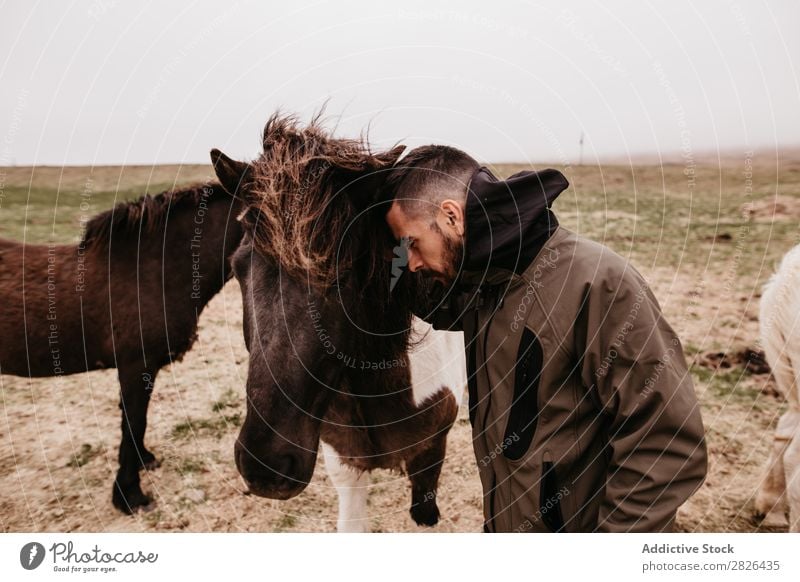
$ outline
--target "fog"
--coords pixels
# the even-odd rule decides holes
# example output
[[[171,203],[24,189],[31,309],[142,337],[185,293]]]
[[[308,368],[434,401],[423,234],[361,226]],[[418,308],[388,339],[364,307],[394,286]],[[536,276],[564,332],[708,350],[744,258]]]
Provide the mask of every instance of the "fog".
[[[131,3],[104,1],[41,4],[15,0],[0,7],[0,165],[190,163],[208,161],[208,149],[218,146],[234,157],[251,158],[260,151],[259,134],[267,117],[278,108],[307,118],[326,102],[331,125],[342,135],[356,135],[367,128],[377,147],[400,141],[410,146],[433,142],[459,146],[485,162],[546,160],[573,164],[581,158],[580,136],[584,135],[583,161],[646,154],[783,148],[800,144],[800,83],[798,79],[800,6],[795,0],[768,2],[506,2],[449,1],[263,3],[259,2]]]

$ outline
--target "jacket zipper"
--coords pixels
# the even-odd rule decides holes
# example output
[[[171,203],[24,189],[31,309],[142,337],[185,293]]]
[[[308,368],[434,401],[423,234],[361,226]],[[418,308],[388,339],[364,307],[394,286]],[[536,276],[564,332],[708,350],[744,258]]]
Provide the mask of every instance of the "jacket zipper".
[[[486,410],[482,419],[482,426],[485,431],[486,420],[489,416],[492,400],[491,395],[492,387],[488,371],[487,360],[487,350],[490,327],[494,317],[502,304],[498,305],[497,296],[495,293],[494,300],[491,304],[492,313],[486,323],[483,336],[482,356],[482,360],[487,389],[487,403]],[[494,533],[495,502],[496,484],[496,474],[492,470],[493,481],[489,496],[489,505],[490,525],[489,530]],[[489,300],[479,302],[479,307]],[[485,296],[485,291],[480,294]]]
[[[492,387],[488,370],[487,361],[487,352],[489,331],[494,317],[500,309],[497,303],[497,296],[495,293],[494,300],[490,305],[492,312],[484,327],[482,351],[482,363],[488,391],[487,394],[487,405],[483,420],[483,425],[485,428],[486,419],[489,417],[492,399],[491,396]],[[487,303],[489,302],[489,298],[487,298]]]

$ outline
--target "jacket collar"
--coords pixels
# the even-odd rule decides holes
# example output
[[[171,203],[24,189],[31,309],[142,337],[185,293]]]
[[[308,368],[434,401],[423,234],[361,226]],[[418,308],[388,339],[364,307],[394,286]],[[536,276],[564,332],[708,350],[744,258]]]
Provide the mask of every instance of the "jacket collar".
[[[465,241],[463,268],[459,278],[460,283],[465,285],[486,284],[496,284],[520,274],[526,269],[542,247],[559,225],[550,205],[569,184],[562,173],[553,169],[519,172],[504,180],[498,180],[488,168],[482,166],[473,173],[468,186],[465,213]]]

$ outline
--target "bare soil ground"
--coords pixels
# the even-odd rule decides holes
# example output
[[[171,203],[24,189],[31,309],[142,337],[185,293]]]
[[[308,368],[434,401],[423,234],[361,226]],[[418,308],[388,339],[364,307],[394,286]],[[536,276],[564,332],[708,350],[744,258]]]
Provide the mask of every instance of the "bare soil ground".
[[[710,456],[708,481],[679,511],[678,529],[685,531],[782,531],[763,527],[753,512],[753,500],[774,427],[784,407],[768,374],[759,373],[740,356],[748,349],[758,350],[758,302],[761,287],[783,254],[800,241],[800,156],[779,157],[746,154],[713,163],[562,168],[572,184],[554,206],[563,224],[608,245],[632,261],[647,278],[684,345],[702,407]],[[197,343],[184,359],[159,373],[150,410],[147,444],[163,463],[159,469],[143,474],[143,489],[156,499],[155,509],[129,517],[116,512],[110,502],[119,436],[118,386],[114,370],[50,379],[27,379],[0,375],[0,530],[11,531],[334,531],[336,516],[336,495],[320,464],[311,485],[297,498],[281,503],[246,495],[233,462],[233,443],[244,413],[244,387],[247,354],[242,340],[240,291],[233,280],[204,310]],[[32,241],[76,239],[81,192],[91,191],[90,213],[96,212],[116,201],[207,177],[209,167],[163,167],[149,168],[1,168],[0,235]],[[443,519],[434,532],[481,531],[481,498],[467,415],[463,409],[449,439],[439,498]],[[380,471],[371,475],[370,510],[373,531],[421,531],[409,517],[410,491],[404,476]],[[498,165],[498,172],[508,174],[523,168]]]

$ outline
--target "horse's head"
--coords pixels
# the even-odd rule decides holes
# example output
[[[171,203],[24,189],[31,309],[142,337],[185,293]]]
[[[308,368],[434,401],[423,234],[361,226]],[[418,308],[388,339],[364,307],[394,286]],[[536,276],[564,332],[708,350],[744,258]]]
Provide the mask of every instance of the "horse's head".
[[[383,218],[387,209],[376,197],[387,173],[402,152],[402,146],[383,153],[372,153],[364,140],[335,139],[321,128],[317,119],[304,128],[292,118],[272,116],[264,131],[264,152],[252,163],[235,162],[217,150],[211,152],[217,176],[227,190],[245,202],[241,218],[246,238],[234,256],[234,271],[242,290],[244,309],[244,334],[250,357],[247,384],[247,414],[234,449],[237,467],[253,493],[283,500],[301,492],[313,476],[322,419],[345,367],[360,359],[395,356],[404,350],[408,337],[412,284],[399,285],[389,294],[391,269],[385,253],[391,254],[392,240]]]

